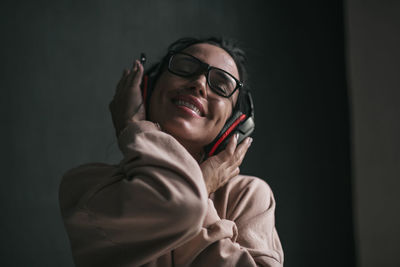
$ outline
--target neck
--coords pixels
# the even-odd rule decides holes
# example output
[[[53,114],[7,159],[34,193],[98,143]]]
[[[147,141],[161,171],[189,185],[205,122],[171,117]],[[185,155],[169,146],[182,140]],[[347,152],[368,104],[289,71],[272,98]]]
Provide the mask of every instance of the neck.
[[[203,161],[205,153],[203,147],[197,147],[193,146],[192,142],[187,142],[184,140],[179,140],[178,138],[179,143],[181,143],[192,156],[199,164]]]
[[[186,149],[191,155],[199,164],[204,160],[205,156],[204,148],[201,146],[197,146],[193,145],[193,141],[188,141],[177,136],[171,133],[166,129],[161,127],[161,125],[157,123],[158,127],[163,131],[173,136],[180,144],[186,148]]]

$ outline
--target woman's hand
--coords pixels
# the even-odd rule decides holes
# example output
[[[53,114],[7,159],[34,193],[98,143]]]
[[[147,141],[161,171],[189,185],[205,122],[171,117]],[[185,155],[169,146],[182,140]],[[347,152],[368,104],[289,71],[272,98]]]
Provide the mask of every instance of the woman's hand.
[[[209,158],[200,164],[207,190],[209,195],[214,192],[221,187],[240,172],[239,168],[248,149],[252,141],[252,138],[248,137],[242,143],[237,146],[237,136],[232,136],[228,144],[225,149],[216,155]]]
[[[126,127],[129,122],[134,122],[146,119],[145,118],[145,110],[141,91],[140,86],[143,74],[143,67],[141,63],[137,60],[136,60],[132,69],[125,69],[121,78],[117,86],[115,94],[112,101],[110,102],[109,107],[117,137],[118,137],[121,131]]]

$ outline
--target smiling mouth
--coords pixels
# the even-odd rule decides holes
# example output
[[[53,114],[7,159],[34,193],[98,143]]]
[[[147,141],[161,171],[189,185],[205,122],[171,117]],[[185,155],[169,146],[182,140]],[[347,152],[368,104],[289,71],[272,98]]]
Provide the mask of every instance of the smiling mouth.
[[[200,110],[193,104],[183,100],[179,99],[172,102],[178,106],[183,106],[188,108],[198,115],[199,116],[201,117],[202,115]]]

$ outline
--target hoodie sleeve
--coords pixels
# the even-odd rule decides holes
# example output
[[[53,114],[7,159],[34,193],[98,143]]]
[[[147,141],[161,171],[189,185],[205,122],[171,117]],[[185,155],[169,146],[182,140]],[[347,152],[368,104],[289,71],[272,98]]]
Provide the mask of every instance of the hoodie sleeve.
[[[155,259],[188,241],[200,232],[207,207],[207,192],[199,165],[187,151],[171,136],[161,131],[151,122],[144,121],[137,123],[132,123],[127,126],[118,138],[118,143],[124,157],[118,166],[103,164],[87,164],[71,170],[65,174],[60,185],[59,197],[62,216],[71,244],[73,256],[77,266],[138,266]]]
[[[212,200],[208,198],[208,205],[207,214],[204,221],[203,226],[199,234],[188,242],[174,251],[176,266],[234,266],[249,267],[253,266],[274,267],[279,267],[283,266],[283,251],[281,245],[275,226],[275,219],[274,215],[275,207],[275,201],[272,192],[267,184],[262,179],[254,178],[243,188],[238,191],[233,188],[229,195],[229,203],[225,215],[227,219],[221,219],[216,209]]]

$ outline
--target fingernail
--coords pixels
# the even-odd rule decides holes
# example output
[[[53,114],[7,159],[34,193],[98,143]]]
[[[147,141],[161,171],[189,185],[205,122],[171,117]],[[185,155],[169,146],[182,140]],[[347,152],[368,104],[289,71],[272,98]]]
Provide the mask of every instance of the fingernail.
[[[138,63],[137,59],[134,63],[133,71],[136,72],[138,68]]]
[[[253,138],[250,137],[248,142],[249,142],[250,145],[253,141]]]
[[[239,137],[239,133],[236,133],[235,136],[235,137],[237,141]]]

